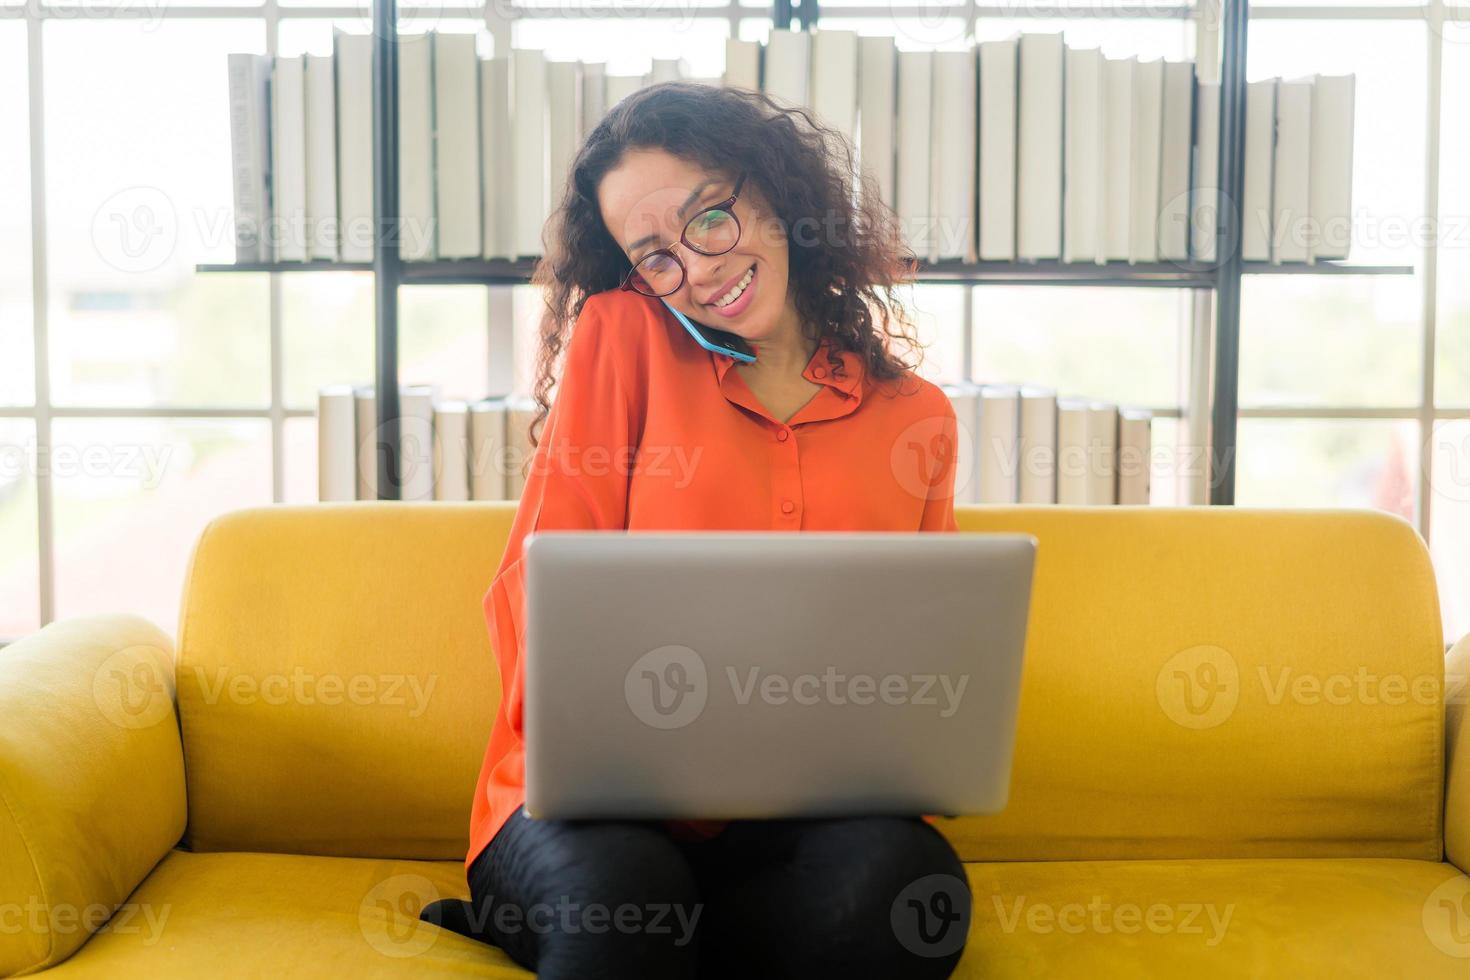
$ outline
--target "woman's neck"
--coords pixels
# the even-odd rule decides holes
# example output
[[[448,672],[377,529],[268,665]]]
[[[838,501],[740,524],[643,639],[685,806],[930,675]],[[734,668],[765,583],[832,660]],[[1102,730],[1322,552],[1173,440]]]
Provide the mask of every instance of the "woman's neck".
[[[744,373],[772,377],[799,376],[810,361],[819,344],[818,340],[808,338],[802,329],[800,320],[794,308],[789,305],[776,327],[769,336],[753,343],[757,357],[755,363],[741,366]]]

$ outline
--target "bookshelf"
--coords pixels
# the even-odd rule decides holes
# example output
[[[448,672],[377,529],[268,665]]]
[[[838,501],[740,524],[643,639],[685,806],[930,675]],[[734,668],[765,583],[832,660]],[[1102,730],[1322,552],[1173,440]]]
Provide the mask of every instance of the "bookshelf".
[[[1337,262],[1297,263],[1246,262],[1226,243],[1239,242],[1244,178],[1247,26],[1250,0],[1219,0],[1220,113],[1217,263],[1161,262],[1157,263],[965,262],[954,260],[917,264],[916,282],[957,285],[1029,285],[1191,289],[1213,296],[1208,391],[1191,393],[1195,408],[1209,419],[1209,503],[1226,505],[1234,503],[1242,279],[1248,275],[1410,275],[1412,266],[1357,265]],[[197,265],[199,273],[292,273],[348,271],[373,272],[375,303],[375,373],[378,433],[390,451],[377,453],[379,499],[398,499],[398,290],[401,285],[464,284],[503,286],[529,283],[536,259],[406,262],[401,258],[398,220],[397,0],[372,0],[373,202],[377,240],[373,263],[307,261]],[[812,29],[819,17],[818,0],[803,0],[794,10],[790,0],[775,0],[771,15],[775,27]],[[1203,65],[1206,51],[1195,54]]]

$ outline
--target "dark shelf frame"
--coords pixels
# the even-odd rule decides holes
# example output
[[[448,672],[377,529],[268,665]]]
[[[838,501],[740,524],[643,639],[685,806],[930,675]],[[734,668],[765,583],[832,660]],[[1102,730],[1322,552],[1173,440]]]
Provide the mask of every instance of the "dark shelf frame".
[[[956,260],[920,264],[914,281],[927,284],[1092,286],[1218,289],[1219,269],[1213,266],[1188,263],[1065,263],[1056,261],[967,263]],[[533,257],[513,260],[462,259],[399,263],[399,281],[406,285],[444,284],[517,285],[528,283],[537,261]],[[1242,262],[1242,276],[1273,275],[1412,275],[1415,267],[1404,265],[1358,265],[1335,262],[1276,264],[1265,262]],[[311,262],[207,264],[196,265],[197,272],[273,273],[374,272],[374,263]]]
[[[1409,275],[1414,267],[1361,265],[1334,262],[1279,264],[1243,261],[1238,248],[1243,190],[1247,36],[1250,0],[1221,0],[1221,84],[1216,255],[1223,257],[1219,263],[1064,263],[1055,261],[966,263],[956,260],[920,264],[915,273],[916,282],[964,285],[1029,285],[1208,289],[1215,292],[1210,402],[1210,447],[1209,498],[1212,505],[1235,502],[1235,468],[1237,439],[1241,285],[1245,275]],[[536,259],[404,262],[400,253],[396,32],[396,0],[372,0],[374,208],[378,235],[373,263],[326,262],[210,264],[196,266],[198,272],[268,273],[370,270],[374,275],[378,449],[378,499],[401,498],[398,426],[398,289],[402,285],[429,284],[515,285],[529,282]],[[774,0],[773,26],[810,30],[819,18],[818,0]]]

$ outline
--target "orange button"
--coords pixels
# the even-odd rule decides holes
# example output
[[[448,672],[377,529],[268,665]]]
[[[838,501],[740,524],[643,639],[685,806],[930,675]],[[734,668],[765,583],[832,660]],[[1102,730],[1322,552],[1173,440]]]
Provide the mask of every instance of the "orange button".
[[[784,514],[789,514],[793,513],[795,509],[795,505],[791,500],[787,499],[782,502],[781,509]]]
[[[813,369],[814,376],[818,378],[822,378],[826,376],[826,367],[818,366]]]
[[[776,438],[779,442],[784,442],[788,440],[790,434],[788,430],[783,429],[778,431]]]

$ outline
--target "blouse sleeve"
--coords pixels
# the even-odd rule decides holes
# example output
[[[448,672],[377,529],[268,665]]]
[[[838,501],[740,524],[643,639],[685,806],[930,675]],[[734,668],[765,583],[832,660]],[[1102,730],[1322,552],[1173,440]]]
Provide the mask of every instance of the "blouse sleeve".
[[[958,423],[953,407],[948,398],[941,394],[943,410],[940,438],[936,440],[936,445],[947,447],[947,451],[940,454],[939,459],[941,467],[939,478],[929,484],[919,527],[920,531],[958,532],[954,508],[958,440]]]
[[[484,600],[484,609],[502,682],[501,710],[518,739],[523,731],[525,599],[523,552],[525,538],[535,530],[620,530],[626,527],[629,479],[640,425],[637,410],[620,378],[615,360],[619,349],[605,339],[608,330],[595,297],[585,303],[568,341],[561,379],[532,460],[501,563]]]

